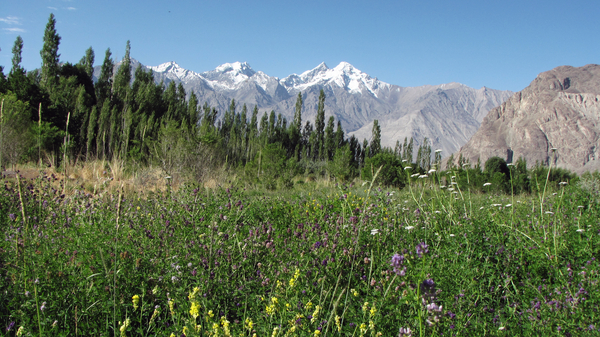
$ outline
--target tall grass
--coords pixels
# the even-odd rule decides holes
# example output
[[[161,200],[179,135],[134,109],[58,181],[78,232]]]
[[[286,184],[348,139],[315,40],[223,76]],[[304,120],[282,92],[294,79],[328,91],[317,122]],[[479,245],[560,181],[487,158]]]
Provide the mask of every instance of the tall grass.
[[[356,336],[437,335],[597,335],[599,248],[598,203],[590,192],[572,184],[549,186],[541,206],[536,196],[465,192],[452,172],[435,172],[411,179],[405,190],[382,189],[371,182],[345,184],[303,183],[282,191],[251,189],[242,181],[232,179],[210,189],[200,185],[180,185],[169,193],[144,193],[118,187],[95,195],[77,188],[64,195],[51,176],[43,176],[34,189],[28,180],[4,180],[5,189],[0,190],[0,224],[6,237],[0,243],[0,285],[2,334],[13,335],[18,331],[39,335],[117,335],[306,336],[327,335]]]

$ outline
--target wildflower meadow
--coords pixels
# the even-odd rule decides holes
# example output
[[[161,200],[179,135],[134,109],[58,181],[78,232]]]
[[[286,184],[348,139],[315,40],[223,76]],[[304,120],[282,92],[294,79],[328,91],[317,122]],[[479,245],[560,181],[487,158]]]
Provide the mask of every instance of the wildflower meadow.
[[[0,224],[3,236],[0,246],[0,335],[13,336],[428,336],[519,335],[580,336],[600,334],[599,302],[600,210],[597,193],[566,181],[535,194],[507,194],[484,190],[472,192],[462,186],[454,171],[414,174],[405,169],[408,183],[403,189],[381,188],[371,182],[317,184],[312,182],[298,183],[283,192],[250,187],[235,180],[214,188],[185,184],[155,192],[134,192],[119,188],[92,193],[80,187],[65,188],[63,181],[42,172],[37,179],[3,179],[0,194]]]

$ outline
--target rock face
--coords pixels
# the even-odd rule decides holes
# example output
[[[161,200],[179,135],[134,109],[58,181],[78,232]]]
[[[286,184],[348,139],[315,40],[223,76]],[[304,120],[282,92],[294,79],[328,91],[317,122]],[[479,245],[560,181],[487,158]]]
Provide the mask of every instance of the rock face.
[[[574,171],[579,173],[600,168],[600,65],[591,64],[581,67],[561,66],[540,74],[527,88],[515,94],[500,106],[491,110],[483,120],[481,126],[475,134],[454,156],[455,161],[461,155],[473,164],[479,158],[483,164],[491,156],[498,156],[510,162],[522,157],[526,159],[529,166],[533,166],[536,162],[554,165]]]

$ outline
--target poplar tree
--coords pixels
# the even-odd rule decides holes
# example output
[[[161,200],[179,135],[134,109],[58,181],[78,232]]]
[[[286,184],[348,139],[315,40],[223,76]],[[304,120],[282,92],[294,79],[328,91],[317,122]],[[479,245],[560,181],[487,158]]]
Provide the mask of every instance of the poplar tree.
[[[130,45],[130,41],[128,39],[126,46],[125,54],[115,77],[113,85],[113,99],[117,105],[119,109],[123,109],[123,106],[128,98],[127,97],[128,92],[130,87],[131,75]]]
[[[328,161],[332,159],[335,152],[336,142],[334,130],[334,126],[335,120],[332,115],[328,120],[327,126],[325,130],[325,144],[324,159]]]
[[[53,13],[51,13],[47,24],[45,30],[43,41],[43,47],[40,53],[42,59],[41,80],[41,86],[46,88],[49,92],[53,91],[54,87],[58,82],[59,66],[59,58],[58,49],[61,37],[57,33],[55,28],[56,20]]]
[[[16,71],[22,71],[22,69],[20,65],[22,60],[23,38],[22,40],[21,36],[17,36],[12,49],[13,58],[12,56],[12,68],[10,72],[11,73],[15,72]]]
[[[96,97],[98,104],[104,105],[106,99],[109,98],[110,99],[111,94],[112,82],[114,63],[111,57],[111,52],[109,47],[105,53],[105,57],[101,69],[101,73],[99,78],[95,86],[96,93]]]
[[[86,51],[85,56],[81,59],[79,63],[84,69],[86,73],[90,79],[93,77],[93,67],[95,56],[94,52],[91,46]]]
[[[381,151],[381,131],[378,120],[374,120],[373,122],[372,135],[372,139],[370,145],[369,157],[372,157]]]
[[[323,149],[324,145],[324,139],[325,117],[325,94],[322,88],[319,95],[317,113],[315,121],[316,143],[313,151],[316,151],[320,160],[324,159]]]

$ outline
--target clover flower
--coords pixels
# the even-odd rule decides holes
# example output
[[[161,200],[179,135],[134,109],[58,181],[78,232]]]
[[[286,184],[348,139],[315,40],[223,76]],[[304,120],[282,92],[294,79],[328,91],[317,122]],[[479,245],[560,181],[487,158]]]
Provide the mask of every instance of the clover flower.
[[[398,275],[401,276],[405,276],[405,272],[406,268],[402,266],[404,261],[404,255],[394,254],[391,260],[391,266],[393,267],[393,271]]]
[[[407,328],[400,327],[398,337],[402,337],[406,336],[408,337],[412,336],[412,332],[410,328],[407,327]]]
[[[421,258],[423,253],[429,253],[428,246],[425,242],[420,242],[422,243],[417,244],[416,248],[416,252],[419,258]]]

